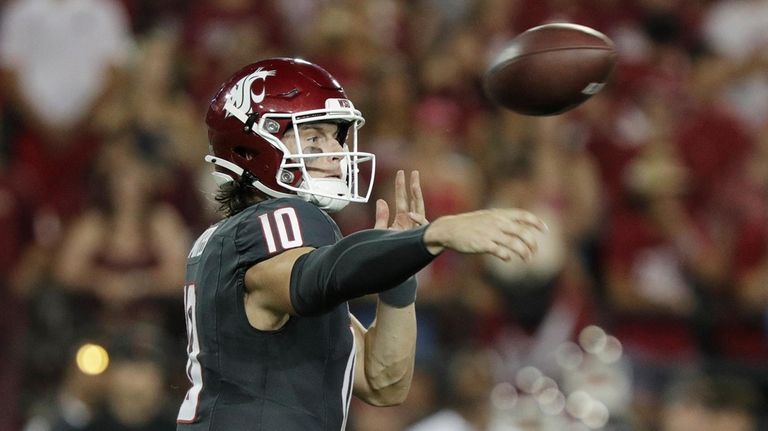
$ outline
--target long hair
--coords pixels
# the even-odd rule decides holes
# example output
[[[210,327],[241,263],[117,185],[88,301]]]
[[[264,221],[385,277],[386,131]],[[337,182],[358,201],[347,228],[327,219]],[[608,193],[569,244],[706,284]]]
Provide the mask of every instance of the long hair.
[[[235,215],[252,205],[266,199],[267,198],[250,184],[248,179],[245,176],[235,181],[229,182],[221,186],[215,195],[215,199],[219,204],[218,210],[226,217],[230,217]]]

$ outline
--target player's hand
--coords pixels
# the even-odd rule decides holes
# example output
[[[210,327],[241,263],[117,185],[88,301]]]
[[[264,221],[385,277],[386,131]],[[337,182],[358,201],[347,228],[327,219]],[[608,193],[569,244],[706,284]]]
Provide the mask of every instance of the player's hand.
[[[491,254],[508,262],[515,254],[527,262],[537,250],[537,235],[548,230],[546,224],[533,214],[519,209],[489,209],[449,216],[441,217],[434,221],[426,231],[424,237],[425,244],[431,253],[436,254],[447,248],[466,254]]]
[[[405,172],[401,170],[397,172],[395,180],[395,215],[391,225],[389,222],[390,215],[389,206],[385,200],[381,199],[377,200],[376,205],[376,212],[375,229],[405,230],[428,224],[425,214],[424,202],[420,184],[419,171],[412,171],[410,175],[410,183],[408,188],[406,185]],[[410,189],[410,198],[407,190]]]

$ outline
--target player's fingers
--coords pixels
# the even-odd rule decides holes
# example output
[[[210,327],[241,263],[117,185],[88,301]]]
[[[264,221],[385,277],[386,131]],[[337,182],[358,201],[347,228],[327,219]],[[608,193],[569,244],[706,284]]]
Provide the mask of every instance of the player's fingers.
[[[497,238],[494,242],[500,246],[517,255],[525,262],[529,262],[532,256],[532,251],[525,242],[523,242],[520,238],[516,236],[505,235]]]
[[[513,223],[504,223],[501,227],[502,232],[513,237],[518,239],[524,243],[532,253],[535,253],[538,249],[537,233],[540,233],[532,227],[528,225]]]
[[[548,226],[539,218],[533,214],[527,211],[518,209],[507,210],[507,215],[513,220],[517,222],[525,224],[533,227],[542,232],[548,232],[549,230]]]
[[[423,196],[420,183],[420,176],[419,171],[415,170],[411,172],[411,211],[425,216],[425,208]]]
[[[429,224],[428,220],[426,218],[423,214],[413,212],[409,212],[408,215],[411,220],[419,226],[423,226]]]
[[[382,199],[378,199],[376,202],[376,211],[375,222],[374,229],[387,229],[389,217],[389,210],[387,202]]]
[[[396,214],[406,214],[408,211],[408,200],[407,195],[405,178],[405,174],[403,170],[398,170],[396,175],[395,184],[395,200]]]
[[[483,247],[485,252],[492,255],[505,261],[509,261],[512,257],[513,254],[509,248],[495,241],[488,241],[490,242]]]

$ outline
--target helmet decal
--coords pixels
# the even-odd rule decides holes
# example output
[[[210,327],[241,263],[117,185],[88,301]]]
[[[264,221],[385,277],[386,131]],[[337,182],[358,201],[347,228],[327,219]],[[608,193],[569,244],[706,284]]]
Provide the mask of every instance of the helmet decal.
[[[227,95],[228,101],[234,105],[238,110],[243,111],[247,114],[253,113],[252,103],[260,104],[266,96],[266,85],[263,85],[260,93],[255,94],[252,89],[254,82],[258,80],[266,81],[267,77],[276,75],[276,70],[265,70],[260,68],[236,82],[232,89]],[[234,115],[228,110],[225,115],[227,117]]]

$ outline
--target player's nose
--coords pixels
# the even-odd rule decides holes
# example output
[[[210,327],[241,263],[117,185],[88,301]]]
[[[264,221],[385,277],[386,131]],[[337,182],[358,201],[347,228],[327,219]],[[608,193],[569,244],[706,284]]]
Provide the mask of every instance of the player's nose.
[[[341,161],[345,158],[341,153],[343,148],[336,139],[327,141],[327,144],[322,147],[323,152],[309,161],[308,167],[314,176],[325,177],[340,177],[342,173],[341,170]]]
[[[323,153],[328,153],[329,155],[325,157],[328,161],[338,163],[342,160],[343,156],[340,154],[343,150],[343,148],[337,139],[329,139],[327,143],[323,149]]]

